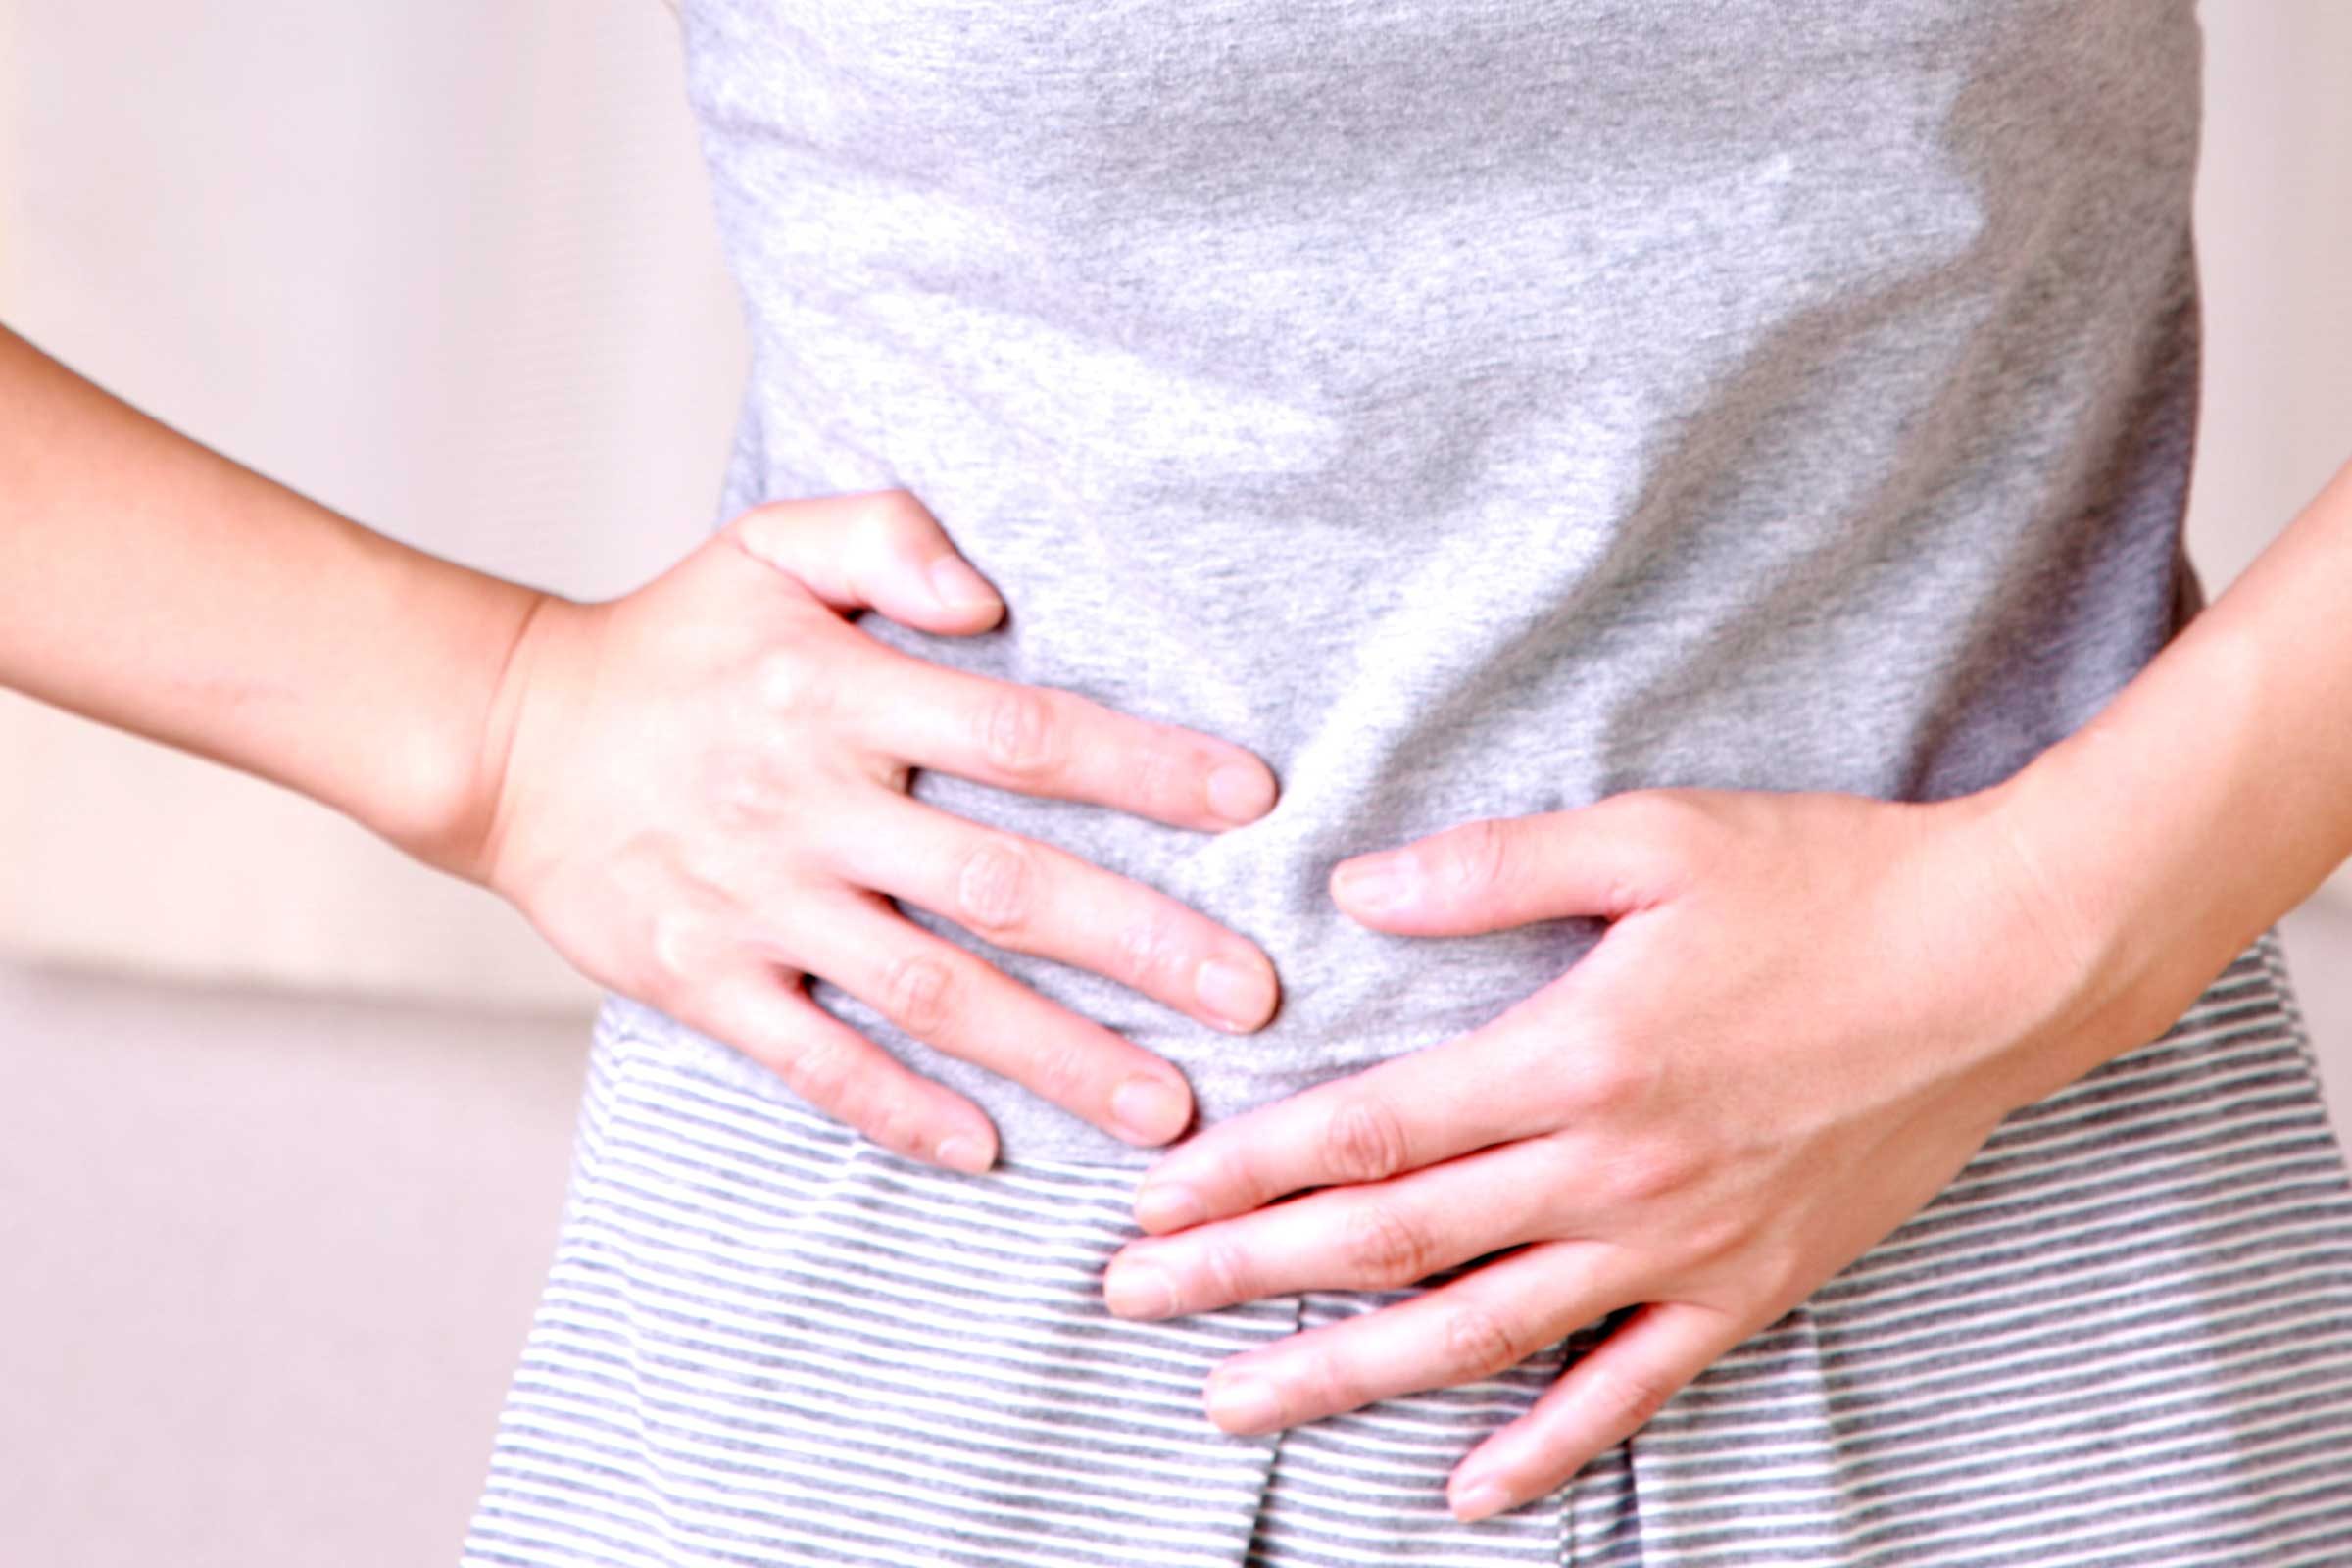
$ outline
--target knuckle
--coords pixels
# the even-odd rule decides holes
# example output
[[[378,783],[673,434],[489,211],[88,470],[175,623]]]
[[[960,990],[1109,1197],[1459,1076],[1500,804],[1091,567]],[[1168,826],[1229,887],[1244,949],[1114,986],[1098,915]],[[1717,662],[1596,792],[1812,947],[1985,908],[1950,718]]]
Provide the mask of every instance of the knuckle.
[[[1676,1391],[1672,1382],[1643,1367],[1622,1365],[1603,1359],[1592,1366],[1586,1395],[1610,1431],[1624,1436],[1644,1425],[1657,1414]]]
[[[1810,1296],[1823,1284],[1817,1260],[1806,1255],[1801,1249],[1784,1245],[1765,1249],[1761,1261],[1752,1263],[1755,1278],[1765,1285],[1765,1299],[1774,1304],[1774,1322]],[[1718,1256],[1730,1256],[1736,1247],[1743,1260],[1752,1259],[1757,1250],[1755,1227],[1741,1224],[1709,1236],[1708,1240],[1719,1244]]]
[[[702,920],[691,908],[671,907],[655,912],[647,926],[647,956],[650,966],[647,987],[650,1000],[661,1005],[661,999],[675,999],[684,996],[701,971]]]
[[[1683,1266],[1703,1272],[1730,1262],[1776,1293],[1797,1283],[1802,1260],[1759,1246],[1759,1231],[1750,1212],[1712,1204],[1686,1223],[1680,1238]],[[1809,1283],[1797,1291],[1798,1297],[1810,1293]]]
[[[1654,870],[1681,864],[1700,855],[1706,837],[1715,825],[1706,808],[1693,798],[1672,789],[1642,789],[1607,798],[1601,805],[1614,818],[1610,831],[1641,850],[1640,858]]]
[[[1693,1153],[1674,1144],[1652,1140],[1639,1142],[1618,1152],[1610,1162],[1608,1184],[1610,1192],[1621,1200],[1638,1203],[1657,1200],[1690,1187],[1697,1176],[1700,1162]]]
[[[1352,1183],[1381,1180],[1403,1168],[1406,1153],[1403,1130],[1393,1108],[1375,1099],[1360,1096],[1344,1101],[1330,1115],[1322,1127],[1321,1149],[1324,1164],[1339,1181]]]
[[[828,685],[809,662],[788,648],[772,647],[762,650],[755,660],[751,670],[752,690],[762,710],[773,717],[799,718],[813,717],[822,712]]]
[[[670,970],[649,951],[623,986],[627,993],[658,1010],[684,1020],[690,1012],[698,1010],[700,999],[694,997],[681,977]]]
[[[1118,935],[1119,978],[1136,990],[1153,992],[1177,959],[1178,943],[1172,922],[1164,910],[1152,909],[1123,926]]]
[[[778,564],[777,535],[786,525],[787,514],[775,500],[754,504],[738,512],[720,528],[718,536],[742,553],[772,566]]]
[[[1207,1277],[1220,1300],[1247,1301],[1256,1294],[1251,1271],[1241,1249],[1229,1241],[1217,1241],[1207,1245],[1200,1257],[1199,1267]]]
[[[956,884],[956,906],[962,922],[975,929],[1001,936],[1026,924],[1033,903],[1039,872],[1030,847],[1006,835],[982,836],[965,858]]]
[[[1592,1058],[1580,1062],[1570,1074],[1570,1086],[1567,1097],[1572,1109],[1586,1115],[1605,1114],[1628,1108],[1635,1098],[1631,1075],[1616,1058],[1597,1054]]]
[[[1465,1305],[1451,1308],[1445,1319],[1443,1337],[1447,1367],[1457,1379],[1491,1375],[1508,1369],[1525,1356],[1518,1339],[1495,1313],[1485,1306]]]
[[[1205,786],[1193,781],[1195,770],[1189,760],[1176,755],[1165,744],[1146,744],[1127,754],[1123,768],[1131,801],[1152,815],[1170,815],[1194,811],[1205,795]]]
[[[1051,1100],[1065,1103],[1079,1099],[1091,1078],[1091,1054],[1076,1042],[1047,1039],[1038,1043],[1028,1060],[1024,1082]]]
[[[1355,1359],[1327,1351],[1305,1362],[1296,1374],[1298,1386],[1308,1392],[1309,1400],[1316,1407],[1333,1410],[1351,1410],[1376,1397],[1379,1393],[1365,1367]]]
[[[1347,1219],[1343,1243],[1344,1254],[1354,1276],[1370,1283],[1388,1286],[1410,1284],[1435,1271],[1435,1247],[1423,1229],[1387,1203],[1367,1202],[1354,1209]]]
[[[845,1117],[854,1117],[858,1107],[851,1103],[857,1073],[856,1054],[845,1042],[818,1033],[792,1042],[783,1059],[783,1075],[788,1085],[808,1101]]]
[[[1059,764],[1060,734],[1048,694],[1035,688],[1015,687],[994,694],[980,706],[981,751],[989,764],[1006,775],[1032,780],[1050,773]]]
[[[928,953],[915,952],[896,957],[886,968],[881,987],[885,1009],[897,1024],[911,1035],[931,1040],[944,1033],[951,1014],[955,987],[948,963]]]
[[[729,747],[711,756],[703,772],[704,789],[714,820],[723,827],[738,828],[763,821],[771,808],[771,780],[757,754],[745,748]]]
[[[925,1157],[927,1141],[921,1136],[921,1119],[914,1107],[899,1100],[863,1091],[864,1078],[861,1073],[848,1093],[853,1095],[842,1113],[845,1119],[861,1129],[872,1142],[895,1152],[919,1159]]]
[[[918,547],[937,530],[933,517],[914,493],[901,486],[867,493],[862,499],[859,521],[889,549],[898,550]]]
[[[1646,838],[1672,840],[1690,832],[1694,809],[1690,803],[1667,789],[1637,789],[1609,797],[1602,805],[1616,819],[1615,831]]]
[[[1586,1114],[1620,1114],[1639,1108],[1654,1090],[1662,1069],[1652,1054],[1636,1047],[1627,1036],[1613,1029],[1596,1015],[1585,1049],[1563,1069],[1570,1109]]]
[[[1456,896],[1475,896],[1504,886],[1510,863],[1510,838],[1502,821],[1487,817],[1459,825],[1443,836],[1444,850],[1435,868],[1440,885]]]

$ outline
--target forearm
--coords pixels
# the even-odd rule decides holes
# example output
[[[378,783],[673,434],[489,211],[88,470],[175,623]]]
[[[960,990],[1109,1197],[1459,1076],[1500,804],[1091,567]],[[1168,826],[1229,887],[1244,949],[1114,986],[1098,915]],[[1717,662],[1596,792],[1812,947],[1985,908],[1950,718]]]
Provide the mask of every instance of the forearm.
[[[271,780],[338,809],[414,856],[446,870],[464,871],[484,800],[482,732],[506,657],[543,594],[404,546],[155,421],[3,327],[0,331],[0,682],[56,706]]]
[[[2247,570],[2097,716],[1996,791],[2025,854],[2035,863],[2080,942],[2078,963],[2098,978],[2081,1006],[2085,1027],[2065,1047],[2077,1059],[2049,1062],[2048,1088],[2163,1030],[2254,936],[2294,907],[2352,853],[2352,465],[2347,465]]]

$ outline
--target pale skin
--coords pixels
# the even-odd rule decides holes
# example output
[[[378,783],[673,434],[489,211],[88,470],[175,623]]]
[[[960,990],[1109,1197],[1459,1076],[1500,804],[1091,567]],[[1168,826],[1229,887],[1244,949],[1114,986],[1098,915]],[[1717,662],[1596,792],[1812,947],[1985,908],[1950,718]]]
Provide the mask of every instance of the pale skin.
[[[1442,1266],[1516,1248],[1437,1291],[1228,1360],[1209,1381],[1210,1419],[1259,1432],[1494,1372],[1619,1306],[1641,1309],[1454,1472],[1451,1504],[1474,1518],[1540,1497],[1927,1202],[2006,1115],[2162,1031],[2233,956],[2352,853],[2352,466],[2344,468],[2229,591],[2090,724],[1995,788],[1935,805],[1757,792],[1636,791],[1572,811],[1458,826],[1396,851],[1408,873],[1382,904],[1336,866],[1331,896],[1366,925],[1432,940],[1572,912],[1613,921],[1588,957],[1477,1031],[1205,1129],[1144,1174],[1136,1241],[1106,1270],[1106,1302],[1124,1316],[1195,1311],[1285,1291],[1407,1285]],[[1190,1093],[1170,1066],[893,913],[891,898],[930,906],[1003,946],[1100,970],[1207,1023],[1246,1032],[1272,1013],[1276,980],[1262,951],[1194,909],[1054,849],[936,812],[906,795],[910,770],[929,767],[1210,832],[1262,815],[1276,793],[1264,761],[1219,739],[1116,713],[1069,693],[991,682],[884,650],[853,623],[862,610],[951,636],[995,625],[1003,602],[959,582],[938,521],[902,491],[757,507],[633,594],[585,606],[414,552],[168,429],[0,329],[0,683],[310,794],[420,859],[512,901],[582,973],[733,1042],[840,1119],[908,1156],[970,1170],[994,1160],[994,1130],[972,1102],[907,1070],[808,1001],[802,977],[822,973],[941,1049],[981,1062],[1140,1146],[1167,1143],[1191,1117]],[[1222,956],[1246,983],[1202,993],[1203,966]]]
[[[803,977],[819,973],[941,1051],[981,1063],[1134,1145],[1165,1144],[1192,1120],[1190,1085],[1171,1064],[900,915],[890,899],[922,905],[1006,948],[1097,970],[1210,1026],[1245,1033],[1272,1016],[1278,982],[1256,945],[1161,893],[1054,848],[915,803],[906,789],[915,767],[1118,809],[1209,834],[1263,815],[1277,790],[1263,760],[1212,736],[1117,712],[1071,692],[994,681],[902,654],[860,631],[847,613],[862,607],[942,635],[985,631],[1006,611],[913,495],[899,491],[773,503],[747,511],[651,582],[617,599],[586,605],[468,569],[388,539],[177,433],[0,328],[0,682],[72,710],[258,774],[345,812],[426,864],[482,885],[514,904],[582,974],[741,1048],[815,1104],[893,1151],[957,1170],[984,1170],[996,1159],[996,1128],[970,1100],[911,1070],[813,1003]]]

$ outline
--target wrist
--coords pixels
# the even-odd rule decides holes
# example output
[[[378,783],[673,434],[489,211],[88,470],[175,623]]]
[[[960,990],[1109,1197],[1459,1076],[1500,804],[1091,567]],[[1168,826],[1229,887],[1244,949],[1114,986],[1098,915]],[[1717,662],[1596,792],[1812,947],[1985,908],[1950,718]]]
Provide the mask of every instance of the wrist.
[[[473,733],[474,744],[462,794],[454,799],[446,838],[450,873],[519,904],[518,881],[530,867],[514,864],[518,855],[528,860],[527,847],[516,844],[516,816],[535,778],[545,778],[551,764],[540,760],[553,748],[575,747],[583,704],[594,683],[600,626],[609,603],[579,603],[554,594],[540,594],[504,649]]]
[[[2111,710],[2000,783],[1968,799],[1979,854],[2000,885],[1999,904],[2015,912],[2039,1006],[2035,1023],[2015,1043],[2007,1065],[2017,1104],[2029,1103],[2078,1079],[2117,1055],[2163,1034],[2276,914],[2253,868],[2231,865],[2230,733],[2214,733],[2203,755],[2120,729]],[[2204,670],[2209,680],[2222,677],[2219,657]]]
[[[2043,777],[2019,774],[2001,784],[1930,807],[1946,826],[1937,877],[1958,896],[1975,948],[1968,986],[1978,997],[1983,1057],[1974,1078],[1998,1118],[2044,1098],[2112,1054],[2107,1018],[2121,962],[2117,950],[2121,934],[2104,898],[2084,883],[2054,829],[2063,825]]]
[[[493,817],[529,644],[551,606],[565,602],[546,591],[437,563],[462,576],[435,585],[433,603],[446,627],[439,655],[419,676],[440,683],[421,703],[434,719],[408,738],[406,762],[385,779],[385,797],[367,820],[377,833],[416,859],[463,880],[482,884],[481,856]]]

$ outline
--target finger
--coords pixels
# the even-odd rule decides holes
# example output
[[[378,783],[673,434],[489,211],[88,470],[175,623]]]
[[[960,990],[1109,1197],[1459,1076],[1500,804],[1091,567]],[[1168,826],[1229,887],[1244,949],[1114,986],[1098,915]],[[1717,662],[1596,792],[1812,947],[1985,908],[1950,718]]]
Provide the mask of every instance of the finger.
[[[1685,809],[1660,790],[1618,795],[1578,809],[1463,822],[1393,850],[1340,861],[1332,871],[1328,891],[1349,916],[1382,930],[1418,935],[1473,934],[1577,915],[1613,919],[1655,904],[1675,887]]]
[[[1338,1188],[1166,1237],[1134,1241],[1114,1254],[1104,1276],[1105,1300],[1113,1314],[1134,1319],[1174,1316],[1304,1290],[1397,1288],[1414,1284],[1445,1268],[1530,1240],[1542,1231],[1554,1239],[1563,1235],[1561,1161],[1553,1144],[1518,1143],[1446,1162],[1372,1186]]]
[[[845,880],[920,906],[1003,948],[1093,969],[1220,1028],[1243,1033],[1264,1024],[1279,999],[1274,965],[1258,948],[1176,900],[1052,846],[981,825],[893,792],[868,792],[828,839],[826,867]]]
[[[1220,1429],[1235,1435],[1262,1433],[1352,1409],[1395,1395],[1475,1382],[1517,1364],[1626,1299],[1617,1277],[1628,1268],[1620,1252],[1600,1242],[1567,1241],[1540,1244],[1472,1270],[1449,1284],[1350,1319],[1313,1329],[1224,1361],[1211,1374],[1204,1396],[1207,1415]]]
[[[978,631],[996,623],[1005,609],[1001,596],[964,561],[936,518],[909,491],[894,489],[761,504],[732,518],[721,533],[746,554],[795,578],[830,608],[843,612],[871,607],[891,618],[928,630],[953,633]]]
[[[1005,681],[949,667],[876,644],[874,663],[858,669],[860,703],[845,706],[840,721],[848,735],[875,754],[1012,791],[1105,806],[1178,826],[1216,831],[1254,820],[1271,808],[1278,790],[1271,771],[1251,752],[1195,731],[1131,715],[1059,688]]]
[[[1547,1494],[1597,1455],[1644,1426],[1672,1396],[1744,1338],[1747,1331],[1726,1313],[1690,1302],[1643,1305],[1574,1365],[1519,1418],[1500,1429],[1465,1458],[1448,1483],[1449,1506],[1459,1520],[1477,1520]]]
[[[1554,1130],[1585,1105],[1575,1042],[1579,1010],[1568,1004],[1574,969],[1478,1029],[1258,1107],[1209,1127],[1155,1162],[1139,1182],[1134,1211],[1142,1229],[1158,1234],[1257,1208],[1288,1193],[1318,1187],[1374,1183],[1486,1147]],[[1590,1091],[1595,1104],[1602,1090],[1596,1075]]]
[[[1006,1077],[1123,1140],[1146,1147],[1178,1136],[1194,1115],[1191,1090],[1180,1072],[1162,1058],[1093,1021],[1048,1001],[969,952],[904,918],[881,896],[859,892],[834,899],[806,921],[785,960],[828,980],[874,1008],[908,1036]]]
[[[888,1150],[936,1165],[976,1174],[989,1168],[997,1156],[997,1133],[985,1113],[966,1098],[915,1072],[813,1003],[798,979],[770,969],[722,975],[668,1003],[668,1010],[689,1026],[736,1047],[773,1071],[801,1098]]]

